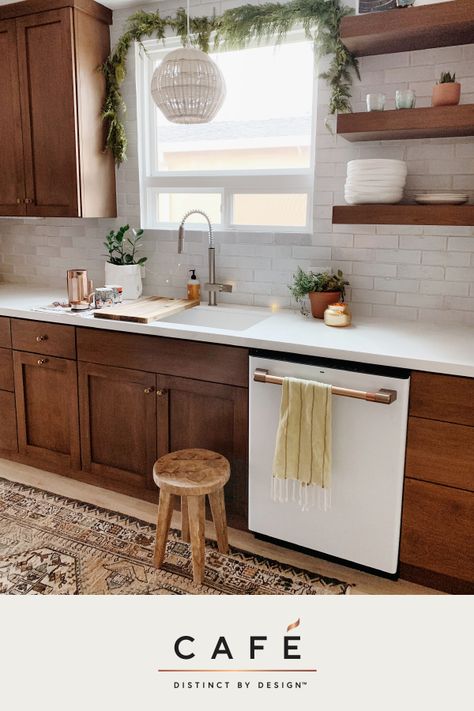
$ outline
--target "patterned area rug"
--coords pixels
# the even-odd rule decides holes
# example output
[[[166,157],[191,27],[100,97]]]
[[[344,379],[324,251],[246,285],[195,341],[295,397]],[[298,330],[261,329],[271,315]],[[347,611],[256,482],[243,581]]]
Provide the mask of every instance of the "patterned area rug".
[[[165,566],[157,571],[152,564],[155,533],[155,527],[143,521],[75,500],[66,498],[0,478],[0,593],[21,595],[32,594],[171,594],[180,595],[193,594],[296,595],[349,594],[351,586],[347,583],[324,577],[235,549],[228,555],[221,555],[212,541],[206,541],[206,568],[204,586],[195,586],[192,581],[190,545],[180,540],[178,531],[170,531]]]

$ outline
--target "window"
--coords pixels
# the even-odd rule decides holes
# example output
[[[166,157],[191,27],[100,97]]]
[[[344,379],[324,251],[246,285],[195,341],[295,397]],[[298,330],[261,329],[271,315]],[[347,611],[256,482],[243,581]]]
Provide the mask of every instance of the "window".
[[[256,230],[309,231],[313,189],[314,123],[314,64],[312,43],[294,32],[282,44],[275,46],[252,46],[243,50],[223,51],[211,54],[225,76],[227,93],[224,105],[212,123],[199,125],[179,125],[168,122],[155,105],[149,92],[153,72],[167,52],[179,44],[178,40],[167,41],[166,49],[155,41],[145,42],[145,52],[138,46],[136,55],[140,175],[140,197],[142,226],[149,228],[174,227],[187,210],[198,207],[208,212],[213,223],[220,229]]]

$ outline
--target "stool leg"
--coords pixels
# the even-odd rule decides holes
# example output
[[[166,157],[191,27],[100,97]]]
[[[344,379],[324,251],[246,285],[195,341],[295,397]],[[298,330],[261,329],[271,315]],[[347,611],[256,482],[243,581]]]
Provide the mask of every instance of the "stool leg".
[[[219,552],[226,554],[228,553],[228,539],[225,504],[224,495],[224,490],[220,488],[220,490],[209,495],[209,499],[216,532],[217,543]]]
[[[189,525],[189,515],[188,510],[187,497],[183,496],[181,498],[181,536],[182,540],[186,542],[190,542]]]
[[[192,553],[193,577],[194,583],[199,585],[202,584],[204,574],[205,554],[205,496],[196,496],[188,496],[188,505],[189,523]]]
[[[168,533],[170,526],[173,509],[173,495],[170,494],[164,491],[160,491],[158,514],[154,560],[154,564],[158,569],[162,566],[165,555]]]

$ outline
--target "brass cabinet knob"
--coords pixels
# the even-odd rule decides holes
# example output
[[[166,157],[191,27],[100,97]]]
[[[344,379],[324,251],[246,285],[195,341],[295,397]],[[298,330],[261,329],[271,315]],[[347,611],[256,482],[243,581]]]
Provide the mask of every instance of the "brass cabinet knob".
[[[33,199],[29,198],[25,198],[24,202],[26,203],[24,204],[31,204],[35,201]]]
[[[167,391],[166,389],[157,389],[156,394],[160,397],[166,395]]]
[[[49,362],[47,358],[41,358],[37,360],[38,365],[43,365]]]
[[[20,204],[24,201],[22,199],[18,197],[16,200],[17,205],[18,204]]]
[[[154,387],[148,387],[144,389],[144,393],[147,394],[149,394],[153,392],[154,391]]]
[[[43,342],[48,340],[48,336],[46,334],[44,335],[40,335],[36,337],[36,340],[39,344],[39,342]]]

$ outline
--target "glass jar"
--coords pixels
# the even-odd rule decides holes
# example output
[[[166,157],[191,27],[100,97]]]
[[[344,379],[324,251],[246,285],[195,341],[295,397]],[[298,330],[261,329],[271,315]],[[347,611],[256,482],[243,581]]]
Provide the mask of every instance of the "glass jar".
[[[416,103],[416,96],[413,90],[408,89],[406,90],[396,90],[395,103],[397,109],[407,109],[414,108]]]
[[[340,302],[340,303],[331,304],[326,309],[324,313],[324,321],[326,325],[336,327],[343,327],[350,326],[352,321],[351,313],[348,304]]]
[[[385,94],[381,93],[370,93],[366,95],[367,112],[376,111],[383,111],[385,104],[385,98],[386,100]]]

